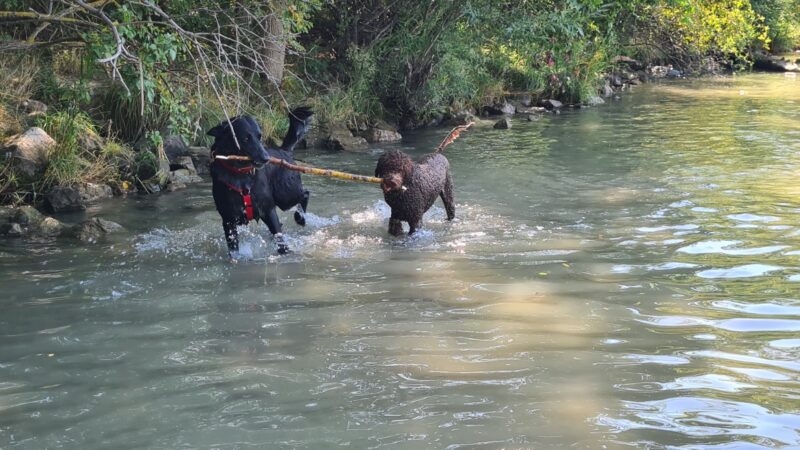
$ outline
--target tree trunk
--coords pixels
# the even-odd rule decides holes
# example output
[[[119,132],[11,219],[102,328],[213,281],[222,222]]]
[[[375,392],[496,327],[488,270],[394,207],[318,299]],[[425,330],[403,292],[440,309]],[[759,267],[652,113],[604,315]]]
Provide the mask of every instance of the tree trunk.
[[[279,90],[283,76],[287,38],[281,18],[282,9],[286,7],[280,2],[276,2],[277,9],[271,14],[264,18],[264,25],[265,35],[263,41],[263,48],[262,81],[268,92],[275,92]]]

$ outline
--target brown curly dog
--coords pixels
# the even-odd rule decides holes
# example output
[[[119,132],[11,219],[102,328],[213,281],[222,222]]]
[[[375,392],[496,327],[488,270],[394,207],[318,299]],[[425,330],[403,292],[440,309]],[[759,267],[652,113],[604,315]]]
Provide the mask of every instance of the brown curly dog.
[[[374,175],[383,179],[381,185],[386,203],[392,208],[388,232],[395,237],[403,234],[402,222],[409,222],[409,236],[421,227],[423,215],[434,203],[438,195],[442,198],[447,214],[447,220],[452,220],[455,216],[455,208],[452,179],[449,168],[449,160],[439,152],[426,155],[416,162],[403,152],[398,150],[392,150],[385,153],[379,158]]]

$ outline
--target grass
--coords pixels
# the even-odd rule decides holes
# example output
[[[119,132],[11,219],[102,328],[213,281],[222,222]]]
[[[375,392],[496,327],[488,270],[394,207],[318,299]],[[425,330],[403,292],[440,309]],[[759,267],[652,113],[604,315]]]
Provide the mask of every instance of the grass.
[[[28,180],[14,172],[11,162],[5,162],[0,168],[0,199],[4,202],[19,203],[25,201],[36,203],[40,194],[48,192],[54,186],[88,182],[94,182],[114,184],[120,183],[128,174],[121,173],[119,167],[130,166],[133,159],[133,151],[124,145],[114,141],[106,141],[99,151],[90,151],[86,145],[86,137],[97,134],[94,124],[86,114],[81,112],[63,111],[37,117],[37,125],[43,128],[57,143],[48,154],[43,174]]]

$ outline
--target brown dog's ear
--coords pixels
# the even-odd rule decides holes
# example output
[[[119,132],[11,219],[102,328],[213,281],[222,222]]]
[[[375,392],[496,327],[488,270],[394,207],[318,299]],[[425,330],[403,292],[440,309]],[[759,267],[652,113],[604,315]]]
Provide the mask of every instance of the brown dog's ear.
[[[413,174],[414,168],[414,163],[412,159],[406,155],[402,155],[404,156],[402,163],[402,169],[404,184],[408,183],[411,179]]]

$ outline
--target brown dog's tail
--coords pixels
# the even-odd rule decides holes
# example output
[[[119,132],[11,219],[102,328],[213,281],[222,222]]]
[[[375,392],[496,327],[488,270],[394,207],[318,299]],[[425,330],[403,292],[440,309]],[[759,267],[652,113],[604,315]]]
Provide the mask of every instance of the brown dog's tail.
[[[471,127],[475,122],[471,122],[466,124],[455,127],[443,140],[436,148],[434,152],[438,153],[442,152],[445,148],[459,137],[461,133]]]

